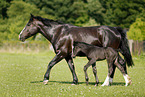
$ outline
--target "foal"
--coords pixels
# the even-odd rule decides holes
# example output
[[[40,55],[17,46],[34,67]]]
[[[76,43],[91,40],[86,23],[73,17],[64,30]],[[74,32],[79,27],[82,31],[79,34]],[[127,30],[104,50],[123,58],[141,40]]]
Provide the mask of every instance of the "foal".
[[[74,42],[73,57],[75,57],[78,53],[82,53],[85,54],[85,56],[87,56],[88,59],[90,61],[84,66],[85,78],[86,79],[86,84],[88,84],[88,80],[89,80],[88,75],[87,75],[87,69],[90,65],[92,65],[92,67],[95,67],[95,68],[93,68],[93,73],[94,73],[96,80],[96,83],[95,86],[98,85],[99,82],[98,80],[98,77],[97,77],[96,67],[91,64],[95,64],[96,61],[104,60],[105,59],[107,60],[107,63],[108,63],[108,74],[106,79],[105,82],[102,84],[102,86],[109,86],[110,84],[112,84],[113,81],[113,78],[110,77],[111,74],[112,74],[113,71],[113,65],[117,66],[117,67],[121,72],[123,74],[126,84],[125,86],[128,86],[129,84],[131,84],[131,80],[130,80],[130,77],[127,75],[127,70],[126,70],[126,62],[121,58],[121,56],[118,54],[117,50],[115,50],[112,48],[111,47],[98,47],[98,46],[94,46],[94,45],[87,44],[82,42]]]

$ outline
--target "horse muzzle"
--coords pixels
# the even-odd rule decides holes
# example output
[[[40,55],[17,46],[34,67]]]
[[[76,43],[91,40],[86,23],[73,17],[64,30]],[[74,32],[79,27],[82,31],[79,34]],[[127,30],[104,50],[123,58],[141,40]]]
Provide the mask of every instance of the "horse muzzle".
[[[20,39],[23,43],[25,40],[25,38],[23,36],[22,38],[20,34],[19,37],[19,41]]]

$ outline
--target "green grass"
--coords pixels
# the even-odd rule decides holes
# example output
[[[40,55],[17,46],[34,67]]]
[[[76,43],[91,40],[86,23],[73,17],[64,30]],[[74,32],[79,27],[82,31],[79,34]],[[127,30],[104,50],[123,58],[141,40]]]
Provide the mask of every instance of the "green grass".
[[[97,63],[97,67],[98,75],[100,83],[98,86],[94,87],[95,81],[91,66],[88,70],[88,74],[90,79],[88,87],[85,83],[83,68],[83,66],[87,63],[87,59],[78,57],[79,58],[74,59],[75,67],[77,75],[79,80],[79,84],[77,85],[71,85],[72,80],[72,76],[67,64],[66,64],[65,60],[62,61],[54,66],[55,67],[51,70],[50,79],[48,85],[43,85],[42,80],[43,82],[43,75],[44,75],[47,68],[47,66],[50,61],[54,56],[54,52],[36,53],[4,53],[1,52],[0,55],[0,97],[31,97],[29,96],[36,97],[84,97],[115,97],[113,96],[120,97],[145,97],[145,56],[143,55],[140,57],[133,57],[133,58],[135,65],[133,68],[128,68],[128,73],[131,78],[133,83],[129,86],[125,88],[125,82],[123,77],[120,71],[117,69],[115,73],[114,82],[112,86],[108,86],[102,87],[101,85],[105,79],[107,75],[107,65],[106,61],[98,62]]]

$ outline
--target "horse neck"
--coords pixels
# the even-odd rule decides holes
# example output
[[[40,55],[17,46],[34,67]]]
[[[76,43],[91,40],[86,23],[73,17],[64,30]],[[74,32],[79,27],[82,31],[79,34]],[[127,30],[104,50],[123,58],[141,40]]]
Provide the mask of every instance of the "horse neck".
[[[85,46],[87,45],[82,44],[78,46],[80,47],[79,48],[82,50],[80,51],[87,55],[88,47]]]
[[[48,40],[49,40],[51,43],[56,32],[56,28],[57,29],[63,25],[58,25],[60,24],[57,25],[51,25],[51,27],[47,26],[44,25],[44,26],[40,28],[40,31],[43,36]]]

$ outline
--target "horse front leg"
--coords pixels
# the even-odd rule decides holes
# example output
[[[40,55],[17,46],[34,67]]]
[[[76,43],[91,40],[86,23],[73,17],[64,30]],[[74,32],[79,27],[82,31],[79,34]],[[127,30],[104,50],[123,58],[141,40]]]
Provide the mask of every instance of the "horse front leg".
[[[52,60],[49,64],[46,72],[44,76],[44,79],[43,84],[47,84],[49,80],[50,72],[53,66],[64,58],[59,52]]]
[[[95,87],[96,86],[98,86],[99,80],[97,74],[96,63],[95,63],[93,64],[92,65],[93,73],[95,77],[96,81]]]
[[[71,85],[78,84],[78,80],[75,70],[74,64],[71,56],[69,56],[65,58],[67,63],[68,63],[69,67],[73,77],[73,84]]]

